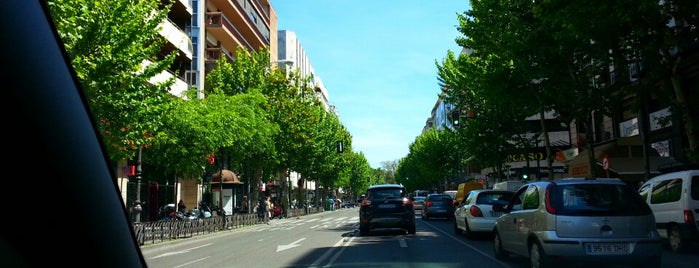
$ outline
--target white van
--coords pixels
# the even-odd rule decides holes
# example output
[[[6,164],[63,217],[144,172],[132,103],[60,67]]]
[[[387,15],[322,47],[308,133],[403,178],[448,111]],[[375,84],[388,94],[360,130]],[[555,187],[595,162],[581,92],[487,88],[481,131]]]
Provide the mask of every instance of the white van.
[[[691,247],[690,243],[699,241],[699,170],[694,170],[676,171],[656,176],[643,183],[639,189],[639,193],[649,205],[653,212],[658,229],[658,231],[663,238],[667,238],[672,250],[676,252],[685,252]]]

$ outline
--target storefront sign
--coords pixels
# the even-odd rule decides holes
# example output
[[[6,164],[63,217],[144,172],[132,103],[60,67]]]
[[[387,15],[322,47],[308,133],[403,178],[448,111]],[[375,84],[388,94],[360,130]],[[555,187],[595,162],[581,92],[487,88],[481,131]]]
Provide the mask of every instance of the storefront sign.
[[[571,166],[570,169],[570,175],[573,177],[587,177],[590,175],[589,170],[589,165],[585,164],[581,165],[575,166]]]

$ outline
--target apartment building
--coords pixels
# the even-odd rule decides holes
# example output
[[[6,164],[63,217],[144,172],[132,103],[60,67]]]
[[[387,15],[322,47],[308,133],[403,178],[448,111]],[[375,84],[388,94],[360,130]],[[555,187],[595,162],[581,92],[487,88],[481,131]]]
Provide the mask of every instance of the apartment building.
[[[177,57],[170,69],[150,80],[155,83],[174,77],[176,81],[170,90],[171,94],[182,98],[184,92],[193,88],[197,90],[197,98],[205,98],[205,75],[215,67],[218,59],[235,60],[237,48],[242,47],[250,51],[270,50],[271,61],[276,61],[277,18],[269,0],[175,0],[168,13],[167,19],[161,24],[160,33],[168,41],[162,49],[163,55],[176,51]],[[159,195],[135,198],[135,182],[129,182],[126,175],[127,169],[119,169],[120,185],[124,199],[129,205],[136,199],[147,199],[147,203],[154,204],[181,199],[185,200],[187,207],[196,207],[198,201],[203,199],[205,188],[195,180],[178,180],[161,185],[152,182],[144,187],[148,193],[159,192]],[[218,179],[225,185],[223,203],[227,212],[231,212],[233,207],[250,186],[237,180],[237,175]],[[212,200],[220,200],[218,196],[214,196]],[[210,187],[219,189],[212,183]],[[131,191],[122,191],[128,187]],[[149,207],[148,210],[158,209]],[[155,214],[151,210],[149,214]]]
[[[306,52],[302,46],[295,32],[288,30],[278,30],[278,56],[276,62],[279,67],[298,71],[302,78],[312,77],[311,85],[316,91],[316,96],[321,103],[325,106],[327,111],[334,110],[334,107],[330,106],[328,93],[320,77],[316,73]]]

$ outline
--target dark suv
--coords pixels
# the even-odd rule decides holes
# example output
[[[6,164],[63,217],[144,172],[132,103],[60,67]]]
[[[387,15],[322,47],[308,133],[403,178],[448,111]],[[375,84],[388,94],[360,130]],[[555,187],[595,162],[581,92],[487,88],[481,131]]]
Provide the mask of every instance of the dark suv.
[[[399,228],[404,230],[411,234],[415,234],[416,232],[414,208],[411,201],[407,196],[407,191],[405,187],[399,184],[381,184],[369,186],[364,198],[361,203],[360,212],[360,235],[367,235],[371,229],[378,228]]]

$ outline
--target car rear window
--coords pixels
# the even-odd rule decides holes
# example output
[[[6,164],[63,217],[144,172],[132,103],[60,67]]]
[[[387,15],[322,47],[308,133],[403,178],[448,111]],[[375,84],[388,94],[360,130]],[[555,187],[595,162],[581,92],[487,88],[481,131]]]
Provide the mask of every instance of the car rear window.
[[[479,194],[476,200],[476,204],[483,205],[488,205],[499,204],[506,205],[509,201],[514,193],[512,192],[496,192],[488,193],[490,192],[485,192]]]
[[[652,212],[640,195],[625,185],[615,184],[573,184],[571,185],[559,185],[551,189],[550,196],[550,201],[552,205],[556,210],[556,215],[564,215],[611,216],[633,216],[646,215]]]
[[[451,202],[452,200],[451,196],[444,194],[446,195],[432,195],[428,196],[427,200],[433,202]]]
[[[403,197],[404,193],[403,192],[400,188],[376,188],[378,189],[373,189],[369,191],[368,196],[368,198],[373,200],[378,199],[394,198]]]

